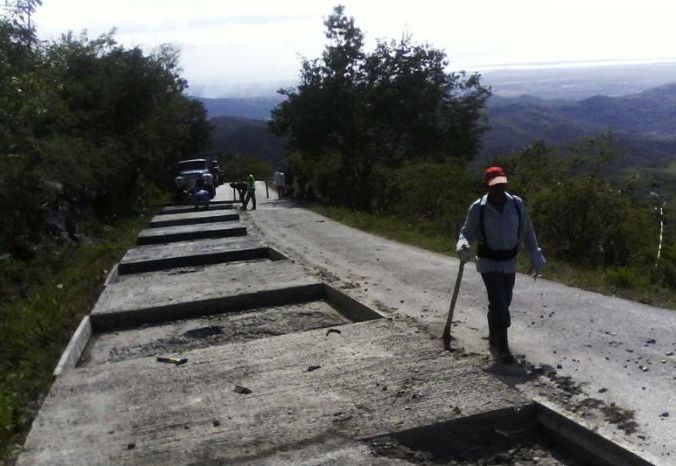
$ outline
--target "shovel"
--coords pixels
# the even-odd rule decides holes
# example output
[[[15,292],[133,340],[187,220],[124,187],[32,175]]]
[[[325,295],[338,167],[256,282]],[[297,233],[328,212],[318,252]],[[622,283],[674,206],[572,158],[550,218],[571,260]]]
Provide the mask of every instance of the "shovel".
[[[451,327],[453,319],[455,306],[458,296],[463,273],[465,261],[460,261],[460,263],[451,301],[449,309],[448,317],[441,337],[443,341],[444,347],[447,351],[452,351],[451,344]]]

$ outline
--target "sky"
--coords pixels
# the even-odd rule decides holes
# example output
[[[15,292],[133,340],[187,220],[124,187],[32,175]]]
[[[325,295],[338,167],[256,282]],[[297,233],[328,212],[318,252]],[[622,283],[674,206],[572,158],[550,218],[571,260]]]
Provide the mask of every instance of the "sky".
[[[189,82],[193,94],[214,97],[254,94],[267,86],[273,91],[281,83],[290,85],[297,80],[301,57],[319,57],[325,44],[323,20],[337,3],[345,5],[347,15],[355,17],[356,25],[365,33],[367,50],[373,47],[377,39],[396,39],[409,32],[417,43],[426,42],[447,52],[452,70],[479,71],[498,68],[537,67],[545,65],[566,66],[576,63],[590,64],[624,62],[676,61],[676,0],[418,0],[403,2],[372,0],[351,1],[299,0],[96,0],[45,0],[33,18],[40,39],[52,39],[67,31],[79,32],[86,30],[91,38],[116,28],[116,40],[126,46],[140,46],[148,51],[165,42],[180,47],[183,75]]]

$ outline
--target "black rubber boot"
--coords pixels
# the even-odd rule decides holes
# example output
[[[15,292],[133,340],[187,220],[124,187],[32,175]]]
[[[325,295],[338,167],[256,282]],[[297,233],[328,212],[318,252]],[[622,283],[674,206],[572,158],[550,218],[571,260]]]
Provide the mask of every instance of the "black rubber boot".
[[[498,334],[496,326],[492,324],[489,319],[488,325],[489,331],[489,335],[488,339],[489,343],[489,350],[491,354],[495,356],[498,351]]]
[[[512,364],[516,362],[510,350],[508,340],[508,327],[500,327],[498,330],[498,358],[501,363],[508,364]]]

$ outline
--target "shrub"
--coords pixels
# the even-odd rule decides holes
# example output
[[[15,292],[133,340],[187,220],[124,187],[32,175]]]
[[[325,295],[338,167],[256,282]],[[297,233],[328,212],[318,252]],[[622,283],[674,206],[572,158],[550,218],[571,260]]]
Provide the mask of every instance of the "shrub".
[[[650,282],[647,276],[640,269],[629,267],[621,267],[606,271],[605,276],[605,280],[610,287],[615,290],[642,289],[650,288]]]
[[[650,245],[645,239],[656,236],[655,223],[652,219],[650,210],[634,205],[615,188],[603,181],[592,177],[576,180],[571,180],[544,187],[531,200],[532,217],[547,251],[554,256],[576,264],[591,267],[603,266],[607,267],[644,264],[647,259]]]

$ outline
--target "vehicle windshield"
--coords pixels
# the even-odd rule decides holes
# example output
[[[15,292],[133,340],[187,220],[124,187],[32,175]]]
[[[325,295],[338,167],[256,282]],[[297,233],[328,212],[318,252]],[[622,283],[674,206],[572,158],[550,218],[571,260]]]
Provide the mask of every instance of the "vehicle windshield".
[[[178,170],[182,172],[186,171],[203,170],[207,170],[206,160],[192,160],[190,161],[183,161],[178,163]]]

